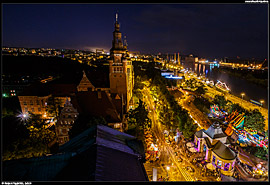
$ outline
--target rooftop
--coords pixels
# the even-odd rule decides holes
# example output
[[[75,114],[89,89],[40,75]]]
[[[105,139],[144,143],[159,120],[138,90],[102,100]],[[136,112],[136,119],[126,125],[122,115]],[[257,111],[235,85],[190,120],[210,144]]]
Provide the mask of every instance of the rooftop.
[[[143,165],[144,155],[142,142],[138,141],[135,137],[113,129],[103,125],[96,125],[86,130],[82,133],[60,147],[58,153],[48,156],[7,161],[3,161],[3,180],[22,181],[149,181]]]

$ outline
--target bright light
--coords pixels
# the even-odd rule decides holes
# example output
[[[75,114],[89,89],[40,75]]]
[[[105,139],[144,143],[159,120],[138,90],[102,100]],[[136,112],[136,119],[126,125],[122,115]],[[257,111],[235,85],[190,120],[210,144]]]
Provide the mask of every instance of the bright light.
[[[19,113],[17,116],[18,119],[19,117],[20,121],[27,121],[29,118],[30,117],[28,113]]]
[[[170,168],[168,165],[166,168],[169,172]]]

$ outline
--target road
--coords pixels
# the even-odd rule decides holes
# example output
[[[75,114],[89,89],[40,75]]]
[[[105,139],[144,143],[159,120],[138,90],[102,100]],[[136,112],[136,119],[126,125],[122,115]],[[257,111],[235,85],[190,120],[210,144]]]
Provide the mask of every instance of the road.
[[[150,115],[149,113],[150,118],[152,121],[152,129],[154,136],[158,139],[158,143],[159,152],[161,152],[159,164],[155,167],[161,170],[162,171],[157,173],[160,174],[168,174],[169,178],[169,181],[194,181],[194,178],[185,170],[184,169],[185,165],[177,161],[177,157],[176,157],[174,149],[167,143],[166,144],[163,132],[164,129],[162,124],[158,121],[158,116],[155,109],[155,104],[152,98],[150,93],[150,89],[145,87],[142,91],[144,99],[144,101],[147,105],[148,108],[149,106]],[[149,171],[149,165],[146,165],[146,170]],[[166,168],[169,167],[169,170]],[[162,175],[157,175],[160,176]]]
[[[146,170],[151,177],[152,168],[154,167],[158,169],[158,177],[162,176],[164,177],[168,175],[170,181],[195,181],[199,179],[202,181],[216,181],[216,177],[212,176],[205,176],[205,173],[203,173],[201,168],[196,167],[191,161],[197,155],[192,155],[186,151],[186,143],[187,141],[183,139],[177,144],[173,142],[169,144],[165,140],[163,132],[165,130],[165,126],[160,123],[158,118],[156,106],[150,93],[150,89],[145,87],[142,91],[143,96],[143,100],[149,108],[149,117],[152,121],[152,128],[153,134],[157,139],[157,144],[159,149],[160,155],[159,159],[160,159],[156,165],[152,164],[146,164],[145,166]],[[184,168],[188,166],[193,167],[194,172],[189,172]],[[183,159],[179,161],[179,157]]]
[[[198,125],[198,130],[203,129],[208,129],[211,123],[207,116],[198,109],[197,108],[192,102],[193,102],[193,98],[187,94],[186,95],[187,91],[183,90],[180,89],[180,91],[187,97],[184,99],[178,100],[179,105],[181,106],[188,111],[191,117]]]

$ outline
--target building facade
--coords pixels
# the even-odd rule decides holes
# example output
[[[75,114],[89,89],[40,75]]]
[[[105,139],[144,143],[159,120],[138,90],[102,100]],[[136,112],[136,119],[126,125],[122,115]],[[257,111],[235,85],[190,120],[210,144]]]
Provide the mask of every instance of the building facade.
[[[205,154],[205,160],[210,163],[216,168],[220,169],[221,173],[228,176],[232,176],[234,171],[237,154],[229,148],[230,143],[226,136],[223,132],[220,126],[217,122],[215,122],[206,130],[203,129],[195,133],[194,140],[195,145],[198,152],[204,152]]]
[[[129,60],[129,57],[127,49],[127,44],[124,45],[122,41],[122,34],[120,31],[120,25],[118,21],[118,14],[116,14],[115,31],[114,29],[113,36],[112,47],[110,50],[109,70],[110,88],[110,92],[113,93],[117,93],[120,97],[124,97],[123,98],[124,109],[126,113],[129,110],[132,100],[133,80],[133,69],[132,62],[133,61]]]
[[[55,127],[57,138],[59,145],[61,145],[69,141],[69,131],[77,118],[79,114],[77,110],[77,109],[74,108],[69,99],[70,98],[66,98],[66,101],[62,110],[61,111],[59,118],[55,126]]]
[[[47,109],[49,98],[52,98],[52,94],[48,94],[50,95],[42,96],[18,96],[19,101],[20,103],[22,114],[27,114],[30,112],[34,114],[40,114],[45,118],[47,118],[51,116],[47,114]],[[60,107],[64,107],[66,97],[54,97],[58,103],[59,103]]]

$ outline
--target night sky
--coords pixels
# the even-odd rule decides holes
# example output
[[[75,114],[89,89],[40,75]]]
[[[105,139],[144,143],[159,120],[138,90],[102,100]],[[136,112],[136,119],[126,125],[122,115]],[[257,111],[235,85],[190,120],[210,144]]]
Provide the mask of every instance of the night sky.
[[[178,52],[181,54],[189,54],[191,53],[200,57],[234,57],[238,56],[243,57],[268,58],[268,4],[2,4],[2,45],[10,47],[36,47],[92,50],[98,48],[102,48],[108,51],[111,47],[113,36],[115,17],[116,10],[119,12],[120,31],[127,36],[128,48],[129,51],[139,51],[142,53],[171,53]]]

